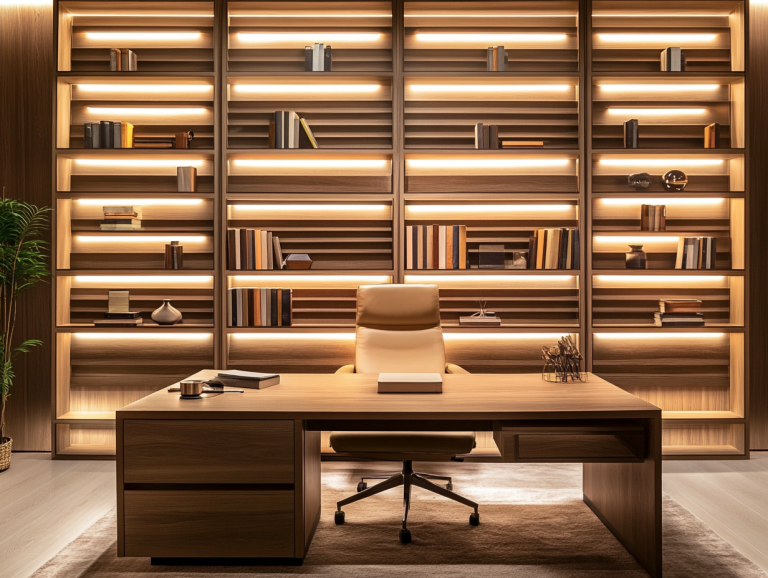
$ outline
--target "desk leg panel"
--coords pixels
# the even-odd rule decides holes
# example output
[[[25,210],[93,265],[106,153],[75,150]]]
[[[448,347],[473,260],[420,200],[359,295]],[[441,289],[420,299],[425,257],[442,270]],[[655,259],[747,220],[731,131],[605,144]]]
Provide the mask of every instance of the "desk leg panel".
[[[662,577],[661,479],[661,419],[647,421],[647,457],[643,463],[585,463],[583,467],[583,487],[584,501],[625,547],[654,578]]]
[[[320,517],[321,503],[321,431],[308,431],[306,421],[296,420],[295,425],[295,485],[296,490],[295,501],[295,557],[301,559],[305,558]]]

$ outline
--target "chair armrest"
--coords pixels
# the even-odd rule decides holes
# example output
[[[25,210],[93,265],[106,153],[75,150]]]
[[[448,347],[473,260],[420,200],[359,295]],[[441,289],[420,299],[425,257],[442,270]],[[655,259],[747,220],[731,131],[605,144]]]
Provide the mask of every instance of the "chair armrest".
[[[345,365],[340,368],[335,372],[336,374],[355,373],[355,366],[353,365]]]
[[[470,372],[459,366],[455,364],[447,363],[444,371],[448,374],[469,374]]]

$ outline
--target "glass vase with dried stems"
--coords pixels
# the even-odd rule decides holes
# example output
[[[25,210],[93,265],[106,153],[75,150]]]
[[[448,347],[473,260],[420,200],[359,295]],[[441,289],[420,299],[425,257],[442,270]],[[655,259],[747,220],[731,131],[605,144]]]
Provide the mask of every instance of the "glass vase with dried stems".
[[[14,346],[14,335],[17,319],[17,303],[22,293],[39,282],[47,280],[51,275],[48,266],[49,245],[42,237],[48,226],[49,208],[36,206],[25,202],[6,198],[4,189],[0,203],[0,364],[0,394],[1,398],[0,417],[0,472],[10,467],[12,439],[6,436],[6,404],[15,376],[12,364],[19,354],[28,353],[32,347],[43,344],[40,339],[27,339]]]

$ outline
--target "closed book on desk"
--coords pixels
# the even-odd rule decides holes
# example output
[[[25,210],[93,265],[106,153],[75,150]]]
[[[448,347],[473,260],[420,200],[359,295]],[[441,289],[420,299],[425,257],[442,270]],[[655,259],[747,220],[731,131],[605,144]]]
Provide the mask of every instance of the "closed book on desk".
[[[272,374],[255,372],[251,372],[239,370],[229,370],[219,373],[216,379],[226,381],[225,385],[254,389],[263,389],[280,383],[280,376],[277,374]]]
[[[437,373],[380,373],[378,379],[378,393],[442,393],[442,376]]]

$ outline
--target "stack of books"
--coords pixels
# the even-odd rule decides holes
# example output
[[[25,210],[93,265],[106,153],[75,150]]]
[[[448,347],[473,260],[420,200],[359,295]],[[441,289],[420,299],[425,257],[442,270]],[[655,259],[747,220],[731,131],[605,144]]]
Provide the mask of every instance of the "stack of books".
[[[499,149],[499,129],[498,125],[485,125],[482,123],[477,123],[475,126],[475,149],[480,149],[484,150],[491,149]]]
[[[561,269],[568,270],[580,268],[580,235],[578,229],[559,228],[561,229],[538,229],[534,231],[534,236],[529,238],[528,269]]]
[[[101,121],[97,122],[84,122],[84,148],[106,148],[110,149],[117,148],[133,148],[133,134],[134,126],[130,123],[122,121]]]
[[[716,237],[681,237],[679,238],[675,269],[714,269],[716,264]]]
[[[272,374],[234,370],[229,370],[218,373],[218,376],[206,382],[210,387],[229,387],[253,389],[264,389],[280,383],[280,376],[277,374]]]
[[[227,301],[227,318],[229,327],[283,327],[292,325],[292,289],[286,288],[241,287],[229,289]]]
[[[704,148],[719,148],[721,139],[721,127],[719,123],[714,123],[709,125],[704,128]]]
[[[270,232],[262,230],[241,228],[227,229],[227,270],[278,270],[283,268],[282,252],[279,239]]]
[[[140,230],[142,226],[141,208],[132,206],[103,206],[104,219],[100,223],[100,230],[107,231]]]
[[[488,47],[487,52],[487,71],[508,71],[508,54],[503,45],[494,47]]]
[[[332,49],[331,45],[326,45],[322,43],[316,43],[311,46],[305,46],[305,53],[304,70],[314,72],[314,71],[329,72],[332,70]]]
[[[659,302],[659,311],[654,314],[654,325],[664,327],[700,327],[705,325],[703,314],[701,311],[702,301],[695,299],[661,299]]]
[[[120,49],[114,48],[110,50],[110,71],[137,71],[137,57],[136,53],[129,49]]]
[[[144,325],[141,316],[141,312],[130,311],[130,295],[129,291],[123,290],[111,290],[108,294],[108,312],[104,314],[104,319],[94,320],[94,325],[98,327],[132,327]]]
[[[315,149],[319,148],[316,140],[306,120],[293,111],[275,111],[274,116],[274,120],[269,123],[269,148],[284,149]]]
[[[641,207],[641,230],[646,231],[665,231],[666,225],[666,205],[649,205],[643,204]]]
[[[406,230],[406,268],[411,270],[430,269],[467,269],[467,227],[463,225],[407,225]]]

